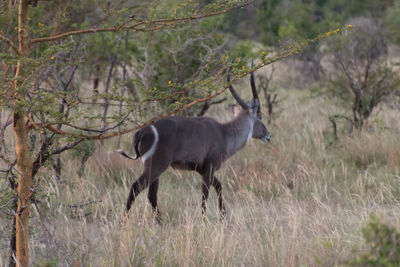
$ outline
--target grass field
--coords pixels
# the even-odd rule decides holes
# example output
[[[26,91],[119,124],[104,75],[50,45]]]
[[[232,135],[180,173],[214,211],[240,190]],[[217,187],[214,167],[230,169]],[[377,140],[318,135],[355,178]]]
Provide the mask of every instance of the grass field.
[[[82,178],[77,175],[78,161],[68,153],[62,155],[63,169],[61,181],[56,181],[53,172],[45,169],[41,170],[37,197],[40,201],[37,210],[34,206],[31,213],[31,236],[30,246],[33,263],[39,265],[69,266],[79,263],[83,266],[320,266],[344,265],[366,248],[361,231],[373,213],[391,226],[400,227],[400,138],[396,129],[400,129],[400,111],[380,105],[368,121],[364,131],[347,134],[346,130],[340,132],[339,141],[328,145],[333,140],[328,115],[342,111],[323,98],[311,98],[308,91],[278,91],[280,99],[277,118],[269,127],[273,139],[267,144],[254,140],[227,161],[217,174],[223,186],[223,194],[227,208],[226,221],[220,222],[215,191],[211,190],[206,217],[201,217],[201,177],[195,173],[181,172],[170,169],[161,177],[158,197],[164,223],[158,225],[144,192],[138,197],[129,215],[125,215],[125,203],[130,185],[141,174],[142,166],[140,162],[126,160],[112,152],[116,147],[116,139],[109,140],[89,159]],[[7,264],[8,252],[9,220],[2,215],[0,219],[1,240],[0,247],[0,266]],[[212,109],[207,115],[227,121],[231,115],[225,104]],[[127,151],[131,145],[131,136],[125,136],[122,143]],[[3,193],[8,185],[2,180],[0,188]]]

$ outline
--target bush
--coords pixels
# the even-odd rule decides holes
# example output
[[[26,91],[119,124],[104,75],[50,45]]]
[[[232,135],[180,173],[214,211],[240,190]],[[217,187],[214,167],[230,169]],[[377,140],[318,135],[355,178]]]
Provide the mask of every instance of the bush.
[[[362,231],[368,248],[368,251],[361,256],[357,259],[350,263],[350,265],[361,266],[400,266],[400,233],[394,228],[387,225],[383,223],[378,219],[372,215],[368,224]]]
[[[398,80],[396,75],[388,61],[388,51],[385,39],[381,33],[382,29],[375,21],[365,18],[359,18],[350,21],[349,27],[352,28],[354,24],[356,29],[351,35],[342,35],[328,44],[334,52],[330,60],[332,67],[328,72],[328,78],[329,82],[328,87],[331,94],[339,100],[346,109],[351,108],[351,116],[341,115],[339,116],[350,121],[355,128],[362,129],[366,119],[368,119],[374,108],[397,90]]]

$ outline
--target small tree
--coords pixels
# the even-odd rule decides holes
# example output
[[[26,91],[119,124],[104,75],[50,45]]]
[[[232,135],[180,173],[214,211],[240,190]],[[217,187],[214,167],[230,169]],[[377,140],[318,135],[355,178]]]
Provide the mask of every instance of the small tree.
[[[341,118],[345,119],[351,123],[353,127],[362,130],[364,122],[369,117],[376,106],[380,103],[388,96],[395,91],[398,82],[391,68],[387,55],[388,53],[386,44],[378,24],[370,19],[361,18],[351,21],[348,28],[356,28],[352,34],[338,38],[329,43],[334,52],[330,57],[330,61],[332,68],[327,70],[328,80],[328,89],[330,93],[338,99],[345,108],[351,107],[351,115],[342,114],[330,116],[330,119],[334,127],[334,133],[336,138],[336,119]]]
[[[258,86],[263,92],[266,103],[266,105],[268,112],[268,123],[269,125],[272,121],[274,112],[274,109],[278,101],[277,97],[278,95],[270,84],[273,78],[273,75],[275,71],[275,68],[273,64],[271,66],[271,71],[269,75],[265,74],[266,75],[258,75],[259,86]]]

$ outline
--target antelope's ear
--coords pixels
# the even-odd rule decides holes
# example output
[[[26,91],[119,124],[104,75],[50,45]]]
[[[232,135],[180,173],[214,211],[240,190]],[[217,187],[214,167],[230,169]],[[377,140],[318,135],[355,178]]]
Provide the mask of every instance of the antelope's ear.
[[[258,99],[257,98],[253,98],[250,103],[250,109],[253,114],[257,114],[260,104]]]
[[[232,108],[232,113],[233,113],[235,117],[239,115],[243,110],[241,107],[242,106],[237,105],[233,105]]]

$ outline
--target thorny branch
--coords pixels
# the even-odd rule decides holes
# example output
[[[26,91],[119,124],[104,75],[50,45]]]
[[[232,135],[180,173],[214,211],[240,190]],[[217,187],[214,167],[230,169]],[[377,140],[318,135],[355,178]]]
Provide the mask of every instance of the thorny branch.
[[[14,169],[17,162],[16,159],[12,162],[8,162],[8,166],[7,169],[3,170],[0,170],[0,172],[5,173],[5,176],[8,180],[10,188],[14,191],[16,190],[17,186],[17,185],[14,179],[12,178],[15,176],[13,172],[13,168]],[[3,158],[2,158],[3,160],[5,159]]]
[[[43,164],[53,155],[59,154],[65,151],[73,148],[84,140],[82,138],[58,148],[53,151],[50,151],[51,146],[54,144],[54,132],[53,134],[50,138],[46,138],[41,147],[41,148],[36,156],[36,159],[33,164],[32,176],[35,176]]]
[[[91,139],[96,140],[101,140],[110,138],[121,135],[140,129],[149,125],[160,119],[168,117],[191,107],[197,104],[205,102],[220,95],[227,90],[232,83],[241,78],[262,67],[270,64],[279,60],[290,56],[296,53],[297,50],[290,50],[281,52],[278,56],[271,58],[265,58],[260,64],[241,72],[234,76],[230,83],[226,84],[220,89],[202,98],[199,98],[192,101],[167,113],[160,115],[138,126],[130,128],[120,131],[107,134],[102,133],[98,135],[90,135],[70,132],[59,129],[52,126],[58,124],[60,123],[35,123],[33,127],[40,127],[45,128],[57,134],[79,138]],[[222,76],[225,70],[221,70],[213,77],[208,81],[215,82],[215,80]],[[191,86],[184,89],[187,90],[191,88],[197,84],[192,84]]]
[[[52,36],[36,38],[30,40],[30,44],[52,41],[65,38],[70,36],[102,32],[117,32],[121,30],[126,29],[145,32],[154,31],[161,29],[168,26],[185,23],[189,21],[197,20],[209,17],[211,17],[226,13],[234,9],[242,8],[247,6],[251,4],[254,0],[229,8],[204,14],[198,14],[199,10],[194,11],[191,16],[163,19],[148,20],[146,19],[136,19],[133,15],[123,23],[121,25],[101,28],[91,28],[89,29],[72,31]],[[131,23],[135,23],[132,26]]]
[[[5,122],[1,125],[0,126],[0,159],[4,161],[8,166],[7,169],[3,170],[0,169],[0,172],[5,173],[5,175],[9,180],[10,186],[13,190],[17,187],[14,187],[15,185],[14,181],[9,177],[9,174],[12,174],[13,169],[16,164],[16,160],[12,161],[11,161],[5,157],[3,149],[7,151],[7,147],[4,139],[4,135],[6,130],[12,123],[11,113],[10,115],[9,113],[8,117]],[[1,122],[1,115],[0,117],[0,124]]]
[[[0,32],[0,40],[4,41],[7,44],[12,48],[17,55],[20,55],[18,48],[14,42],[5,36],[3,32],[1,30]]]
[[[201,61],[207,63],[202,63],[201,65],[193,76],[194,79],[197,79],[202,74],[209,63],[212,56],[223,50],[226,44],[224,41],[221,45],[213,49],[207,46],[207,45],[203,43],[200,45],[208,50],[208,51],[203,60]]]
[[[50,155],[54,155],[59,154],[67,150],[71,149],[83,141],[85,139],[80,139],[76,141],[65,145],[62,147],[57,149],[50,153]]]
[[[112,130],[116,128],[121,126],[124,123],[131,113],[132,112],[128,112],[117,124],[111,127],[106,128],[99,130],[86,128],[78,126],[73,125],[69,123],[64,123],[64,125],[83,131],[90,132],[100,133],[104,133],[110,130]]]
[[[1,124],[0,131],[0,145],[1,143],[0,150],[0,156],[2,153],[2,147],[6,148],[4,138],[4,134],[8,126],[10,126],[12,122],[11,115],[9,115],[9,117],[6,122],[2,125]]]
[[[222,99],[210,102],[207,101],[205,102],[204,103],[201,110],[200,111],[197,115],[198,116],[203,116],[208,110],[212,105],[216,105],[222,103],[228,99],[226,98],[222,98]]]

